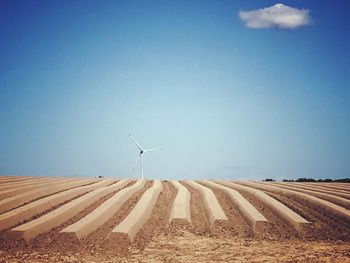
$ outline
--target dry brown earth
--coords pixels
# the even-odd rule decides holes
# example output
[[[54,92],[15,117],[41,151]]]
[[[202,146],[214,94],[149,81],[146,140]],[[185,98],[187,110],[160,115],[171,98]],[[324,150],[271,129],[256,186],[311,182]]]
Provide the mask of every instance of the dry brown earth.
[[[92,193],[91,191],[82,191],[80,195],[61,199],[62,203],[37,202],[41,200],[48,200],[58,192],[53,191],[16,205],[9,204],[7,213],[28,208],[29,216],[23,216],[25,221],[17,223],[0,231],[0,262],[191,262],[346,262],[350,262],[350,223],[347,217],[328,212],[312,198],[313,191],[306,195],[290,194],[281,184],[273,183],[268,184],[260,183],[235,182],[251,189],[258,189],[272,198],[261,199],[262,194],[258,195],[244,187],[231,191],[227,188],[218,187],[214,184],[202,182],[209,191],[210,198],[206,197],[200,187],[192,181],[180,182],[189,198],[183,198],[184,205],[181,213],[181,205],[173,203],[178,192],[176,184],[162,180],[155,193],[149,191],[145,194],[148,189],[152,189],[153,181],[148,181],[141,187],[127,196],[126,200],[116,207],[106,220],[99,220],[98,227],[94,228],[79,240],[60,235],[61,231],[85,218],[90,218],[105,206],[115,195],[123,196],[124,190],[135,183],[130,181],[121,187],[106,193],[92,202],[82,210],[63,220],[59,213],[66,206]],[[61,218],[59,222],[54,220],[52,227],[45,225],[46,231],[37,231],[38,235],[26,241],[21,235],[14,235],[13,229],[21,229],[37,219],[50,214]],[[269,204],[269,200],[282,204],[309,222],[308,227],[297,230]],[[132,239],[109,238],[112,231],[124,221],[141,222]],[[47,180],[33,177],[11,177],[1,176],[0,187],[7,185],[16,188],[16,184],[25,186],[36,180],[40,182]],[[267,219],[266,224],[256,228],[247,217],[246,210],[239,205],[245,204]],[[174,209],[176,205],[177,214],[190,215],[190,220],[184,220],[186,224],[172,224],[170,218]],[[318,187],[329,194],[337,188],[349,189],[348,185],[328,183]],[[212,215],[220,211],[222,218],[228,218],[219,224],[211,224],[213,220]],[[149,214],[145,218],[133,209],[140,211],[141,199]],[[111,184],[107,181],[92,189],[101,189]],[[85,178],[87,186],[96,181]],[[0,214],[0,225],[5,222],[5,217]],[[293,190],[304,189],[293,183]],[[60,194],[70,193],[74,190],[63,190]],[[80,180],[75,189],[82,188]],[[17,195],[25,197],[25,191]],[[136,216],[130,221],[129,214]],[[240,202],[233,198],[233,192]],[[14,194],[11,200],[17,200]],[[323,197],[315,191],[316,196]],[[32,211],[35,206],[38,212]],[[227,182],[226,187],[231,186]],[[44,207],[40,208],[41,203]]]

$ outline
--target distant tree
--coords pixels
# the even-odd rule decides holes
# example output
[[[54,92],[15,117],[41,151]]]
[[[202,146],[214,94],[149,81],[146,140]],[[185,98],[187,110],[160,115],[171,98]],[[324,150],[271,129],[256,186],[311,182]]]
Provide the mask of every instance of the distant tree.
[[[350,178],[344,178],[342,179],[338,179],[334,180],[335,182],[350,183]]]
[[[307,178],[300,178],[296,179],[296,182],[306,182],[307,180]]]
[[[266,178],[268,179],[264,179],[263,181],[268,182],[275,182],[275,180],[270,178]]]
[[[335,182],[331,179],[325,179],[324,182]]]
[[[312,178],[299,178],[295,181],[298,182],[316,182],[316,180]]]
[[[324,182],[328,183],[335,182],[350,183],[350,178],[334,179],[328,179],[330,178],[324,179],[320,179],[306,178],[302,177],[295,180],[289,179],[284,179],[281,181],[286,182]],[[262,181],[274,181],[276,180],[270,179],[266,179]]]

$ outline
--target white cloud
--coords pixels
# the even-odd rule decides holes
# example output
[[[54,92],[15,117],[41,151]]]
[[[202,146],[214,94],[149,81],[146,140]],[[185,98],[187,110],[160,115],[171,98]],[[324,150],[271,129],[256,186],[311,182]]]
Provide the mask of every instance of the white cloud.
[[[311,23],[311,18],[309,14],[309,10],[305,9],[299,9],[287,6],[278,2],[275,6],[255,10],[247,11],[240,11],[239,15],[241,19],[245,24],[246,27],[251,28],[271,28],[275,27],[285,29],[296,29],[296,28],[308,25]]]

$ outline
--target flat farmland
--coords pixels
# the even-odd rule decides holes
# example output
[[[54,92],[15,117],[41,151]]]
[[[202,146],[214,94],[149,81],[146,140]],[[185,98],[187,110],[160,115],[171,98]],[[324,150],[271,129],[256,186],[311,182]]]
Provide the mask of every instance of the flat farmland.
[[[350,184],[338,183],[291,183],[240,181],[185,180],[181,181],[153,180],[139,180],[119,178],[100,179],[96,178],[32,177],[0,176],[0,262],[57,262],[224,262],[350,262]]]

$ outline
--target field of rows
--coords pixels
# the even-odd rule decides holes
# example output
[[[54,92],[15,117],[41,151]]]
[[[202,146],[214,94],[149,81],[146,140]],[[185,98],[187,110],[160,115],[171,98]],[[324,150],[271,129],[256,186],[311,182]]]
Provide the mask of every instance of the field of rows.
[[[103,253],[124,254],[131,246],[140,250],[152,249],[152,245],[166,236],[184,235],[199,236],[210,238],[238,238],[265,241],[278,241],[283,240],[344,242],[349,245],[350,237],[350,184],[340,183],[270,183],[266,182],[190,180],[178,181],[116,179],[1,176],[0,181],[0,247],[5,250],[18,252],[29,248],[44,251],[82,251],[93,254]]]

